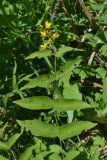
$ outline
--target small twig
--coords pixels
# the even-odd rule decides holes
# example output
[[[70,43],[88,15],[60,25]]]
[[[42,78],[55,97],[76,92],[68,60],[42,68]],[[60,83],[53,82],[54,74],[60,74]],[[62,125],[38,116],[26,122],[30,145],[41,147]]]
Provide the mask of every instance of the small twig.
[[[10,150],[12,155],[14,159],[15,160],[17,160],[15,154],[13,150]]]
[[[96,29],[96,26],[95,21],[88,10],[87,11],[87,6],[86,8],[85,4],[83,0],[79,0],[80,5],[82,8],[87,18],[90,23],[91,27],[94,29]]]
[[[97,60],[101,63],[99,64],[105,65],[105,61],[102,60],[98,55],[97,53],[96,56]]]
[[[95,88],[98,88],[103,89],[103,85],[95,82],[89,82],[85,80],[81,80],[81,82],[82,84],[86,82],[87,83],[91,85]]]
[[[99,40],[96,44],[96,46],[95,46],[91,55],[89,59],[88,63],[89,67],[92,63],[95,56],[99,49],[101,44],[103,43]]]

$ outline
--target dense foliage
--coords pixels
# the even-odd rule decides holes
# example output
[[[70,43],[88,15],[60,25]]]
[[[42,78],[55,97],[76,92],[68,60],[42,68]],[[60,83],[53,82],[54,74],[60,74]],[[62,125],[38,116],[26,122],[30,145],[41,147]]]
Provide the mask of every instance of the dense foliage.
[[[107,1],[101,0],[19,0],[1,0],[0,3],[0,160],[98,160],[102,159],[106,160],[107,156],[107,141],[106,143],[107,135]]]

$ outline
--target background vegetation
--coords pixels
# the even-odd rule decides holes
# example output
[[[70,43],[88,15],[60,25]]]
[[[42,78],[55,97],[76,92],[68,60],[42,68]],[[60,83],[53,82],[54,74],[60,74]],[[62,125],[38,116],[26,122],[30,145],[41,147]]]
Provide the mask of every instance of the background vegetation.
[[[2,0],[0,3],[0,160],[97,160],[102,159],[106,160],[107,152],[106,142],[107,136],[107,25],[107,1],[101,0],[39,0]]]

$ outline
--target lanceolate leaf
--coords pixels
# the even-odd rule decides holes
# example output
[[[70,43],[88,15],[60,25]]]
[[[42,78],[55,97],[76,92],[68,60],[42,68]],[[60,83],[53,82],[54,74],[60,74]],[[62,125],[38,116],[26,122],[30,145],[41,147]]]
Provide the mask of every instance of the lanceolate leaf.
[[[40,51],[38,51],[33,53],[26,57],[26,59],[30,59],[39,58],[44,58],[48,56],[51,56],[52,55],[52,51],[48,49]]]
[[[32,120],[18,121],[20,120],[16,121],[20,124],[19,125],[23,126],[21,127],[26,129],[26,131],[29,131],[30,130],[32,134],[36,136],[49,137],[53,138],[57,136],[58,134],[58,127],[55,125],[53,125],[48,123],[42,122],[39,120],[38,120],[34,119],[36,120]]]
[[[15,103],[24,108],[33,110],[48,109],[52,108],[52,101],[49,97],[43,96],[35,96],[37,97],[24,98],[20,100],[15,101]]]
[[[69,124],[67,124],[60,126],[61,127],[55,125],[43,122],[39,121],[41,120],[34,119],[36,120],[27,120],[23,121],[17,120],[17,121],[21,127],[26,129],[26,131],[31,131],[31,133],[35,136],[49,137],[51,138],[58,137],[62,140],[64,140],[64,139],[73,137],[79,134],[83,131],[86,131],[96,126],[96,125],[97,124],[86,121],[73,122]]]
[[[52,109],[56,111],[62,111],[60,112],[64,111],[75,110],[82,109],[91,108],[91,105],[88,104],[83,101],[79,100],[69,99],[56,99],[52,100],[52,99],[46,96],[36,96],[34,97],[24,98],[20,100],[15,101],[14,103],[15,103],[24,108],[34,110],[48,109]]]
[[[62,112],[63,111],[75,110],[80,109],[84,109],[92,107],[88,104],[80,100],[68,99],[57,99],[53,101],[53,108],[54,110]]]
[[[81,49],[74,48],[67,46],[63,46],[59,48],[58,51],[55,52],[55,56],[58,57],[60,57],[67,53],[71,52],[80,51],[84,51]]]
[[[91,122],[85,121],[80,121],[76,122],[73,122],[69,124],[63,125],[60,127],[60,131],[59,138],[62,140],[67,139],[65,138],[70,138],[80,134],[82,131],[86,131],[96,126],[96,124]]]

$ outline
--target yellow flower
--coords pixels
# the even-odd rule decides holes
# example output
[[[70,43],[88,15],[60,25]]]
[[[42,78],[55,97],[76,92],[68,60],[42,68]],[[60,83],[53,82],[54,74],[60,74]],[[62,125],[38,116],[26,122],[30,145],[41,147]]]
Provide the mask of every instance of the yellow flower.
[[[45,23],[45,27],[46,29],[50,29],[51,27],[51,23],[47,21]]]
[[[54,33],[52,36],[52,40],[53,39],[59,38],[59,34],[58,33]]]
[[[40,32],[42,37],[46,37],[46,31],[42,31]]]
[[[52,41],[51,37],[50,39],[49,37],[48,42],[51,43]]]
[[[47,48],[47,44],[45,43],[39,46],[43,49],[46,49]]]

